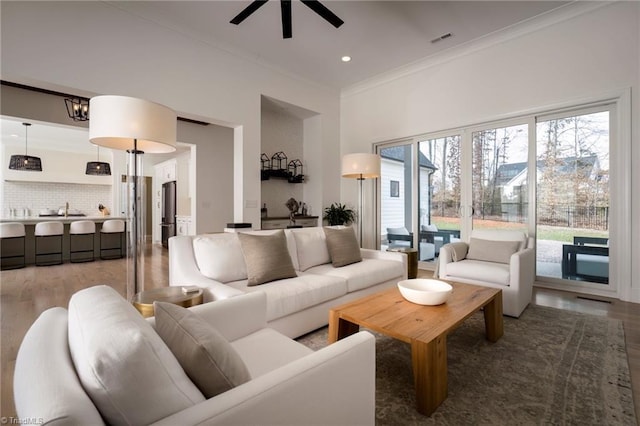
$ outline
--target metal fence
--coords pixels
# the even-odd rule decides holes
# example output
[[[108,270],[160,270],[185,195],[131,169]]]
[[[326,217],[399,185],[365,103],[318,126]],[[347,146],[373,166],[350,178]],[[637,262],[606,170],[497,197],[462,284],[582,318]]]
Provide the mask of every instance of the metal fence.
[[[608,230],[609,212],[609,206],[590,206],[560,205],[552,207],[539,205],[537,212],[537,223],[542,225],[559,226],[570,228],[578,228],[598,230]],[[495,206],[485,206],[485,213],[475,208],[473,217],[504,222],[513,222],[526,223],[528,203],[502,203]],[[435,215],[449,217],[459,217],[459,207],[452,205],[443,206],[435,205],[431,212]],[[500,210],[501,214],[490,214],[486,212]]]
[[[556,206],[553,208],[542,206],[538,206],[538,223],[541,224],[556,226],[563,226],[571,228],[578,228],[602,230],[608,230],[609,210],[609,206]]]

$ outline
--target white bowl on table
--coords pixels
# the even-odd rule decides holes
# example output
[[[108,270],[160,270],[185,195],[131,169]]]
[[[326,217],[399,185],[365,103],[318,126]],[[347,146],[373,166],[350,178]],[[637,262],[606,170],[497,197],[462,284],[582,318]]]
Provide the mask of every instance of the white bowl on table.
[[[426,305],[439,305],[445,303],[452,293],[452,286],[445,282],[432,279],[409,279],[398,282],[398,288],[403,297],[409,301],[417,304]]]

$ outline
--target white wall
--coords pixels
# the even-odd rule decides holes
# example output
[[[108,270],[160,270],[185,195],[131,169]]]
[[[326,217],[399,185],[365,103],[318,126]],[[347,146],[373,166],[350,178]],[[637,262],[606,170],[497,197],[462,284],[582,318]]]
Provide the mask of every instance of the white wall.
[[[235,56],[151,22],[139,18],[104,2],[1,2],[2,34],[2,79],[73,93],[120,94],[144,98],[166,105],[187,117],[227,125],[234,128],[234,220],[259,224],[260,212],[260,108],[261,94],[322,114],[322,126],[318,129],[323,148],[334,154],[321,157],[320,161],[339,159],[339,92],[281,73]],[[329,177],[322,187],[322,204],[326,195],[339,192],[339,161],[322,163]]]
[[[65,207],[65,203],[69,202],[69,209],[78,210],[88,216],[97,216],[101,214],[97,205],[102,204],[111,210],[112,186],[108,185],[60,183],[17,181],[4,182],[2,205],[3,204],[2,216],[7,219],[10,215],[7,209],[28,209],[31,216],[37,217],[40,211],[46,209],[54,209],[57,213],[59,209]]]
[[[303,166],[306,165],[303,142],[303,120],[285,112],[277,110],[267,105],[262,107],[261,134],[261,152],[266,154],[270,158],[277,152],[284,152],[287,157],[287,163],[295,159],[302,160]],[[285,204],[289,198],[293,198],[299,202],[303,202],[303,189],[304,183],[293,184],[284,179],[272,178],[261,183],[262,203],[267,205],[269,217],[289,217],[289,211]]]
[[[341,136],[343,153],[356,152],[371,152],[372,143],[488,121],[551,107],[558,104],[582,100],[627,88],[632,89],[632,160],[635,165],[640,165],[640,122],[638,118],[640,82],[640,2],[617,2],[598,8],[598,4],[580,1],[576,7],[594,10],[505,40],[490,38],[483,41],[481,50],[467,46],[401,72],[361,84],[345,92],[341,104]],[[631,230],[634,258],[640,253],[640,195],[640,167],[634,167],[631,182],[633,197],[631,204],[635,221]],[[343,195],[347,201],[356,200],[357,192],[345,182]],[[640,280],[632,284],[633,299],[640,302]],[[640,277],[640,265],[634,261],[632,277]],[[371,235],[375,228],[372,215],[366,228]]]

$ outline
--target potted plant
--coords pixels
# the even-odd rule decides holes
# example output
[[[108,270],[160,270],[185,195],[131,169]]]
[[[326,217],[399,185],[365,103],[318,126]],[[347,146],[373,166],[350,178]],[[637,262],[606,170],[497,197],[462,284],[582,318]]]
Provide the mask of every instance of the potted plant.
[[[325,208],[324,213],[323,219],[327,221],[330,226],[341,225],[348,225],[356,220],[356,213],[345,205],[338,203],[332,203],[330,207]]]

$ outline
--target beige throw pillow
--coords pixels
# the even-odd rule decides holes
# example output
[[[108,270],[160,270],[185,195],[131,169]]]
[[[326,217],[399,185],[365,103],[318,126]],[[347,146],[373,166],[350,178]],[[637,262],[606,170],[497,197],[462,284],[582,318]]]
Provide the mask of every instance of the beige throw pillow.
[[[222,393],[250,380],[250,375],[243,361],[228,341],[212,326],[187,309],[170,303],[162,302],[154,302],[156,331],[172,352],[188,376],[207,399]]]
[[[360,249],[355,233],[355,231],[352,227],[340,228],[335,228],[325,227],[324,229],[327,245],[333,267],[340,267],[355,263],[362,261]]]
[[[486,261],[509,264],[511,255],[517,252],[521,243],[520,241],[504,241],[486,240],[471,238],[466,259]]]
[[[292,278],[297,276],[290,256],[288,251],[286,237],[282,230],[270,235],[258,235],[243,233],[238,233],[247,269],[248,281],[248,286],[253,286],[281,279]]]

